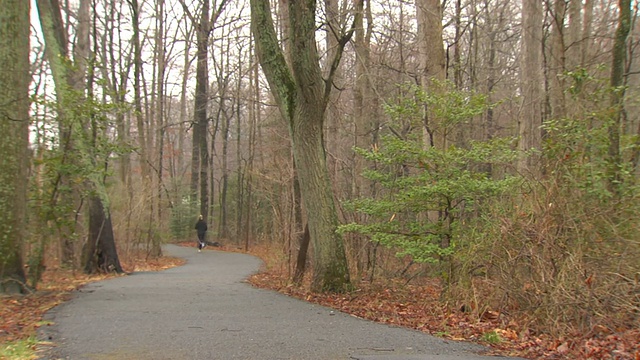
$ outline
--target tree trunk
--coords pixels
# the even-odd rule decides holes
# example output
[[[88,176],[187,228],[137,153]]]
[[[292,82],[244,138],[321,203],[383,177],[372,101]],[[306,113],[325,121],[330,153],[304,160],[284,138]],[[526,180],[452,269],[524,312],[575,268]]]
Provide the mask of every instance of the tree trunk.
[[[224,121],[223,119],[222,140],[222,177],[220,187],[220,213],[219,236],[226,239],[228,237],[227,218],[227,204],[228,182],[228,156],[229,140],[230,124],[231,126],[230,117],[226,113],[226,111],[223,111]],[[223,96],[221,96],[221,106],[223,106]]]
[[[541,56],[543,28],[542,13],[542,3],[538,0],[523,0],[522,21],[522,50],[521,87],[523,103],[519,124],[519,150],[527,151],[533,148],[539,148],[541,143],[542,107],[542,69]],[[522,156],[518,164],[519,171],[533,171],[532,166],[535,162],[535,158]]]
[[[565,64],[567,69],[571,71],[575,70],[579,66],[581,65],[581,58],[582,50],[585,46],[586,36],[582,36],[582,28],[583,24],[582,17],[582,0],[570,0],[568,4],[568,10],[569,22],[567,38],[568,39],[566,51],[566,60]]]
[[[68,81],[65,69],[61,60],[63,58],[68,58],[68,36],[62,21],[61,11],[52,11],[58,8],[59,4],[50,0],[40,1],[36,3],[38,10],[41,24],[51,29],[48,33],[44,33],[45,40],[59,45],[55,47],[45,46],[45,53],[47,58],[57,57],[55,61],[49,61],[49,66],[54,78],[64,77],[64,83],[54,83],[56,94],[62,92]],[[75,208],[75,203],[78,203],[78,190],[68,174],[61,172],[55,185],[57,194],[48,206],[68,209]],[[64,164],[73,166],[77,161],[77,157],[73,155],[74,149],[74,143],[72,137],[72,127],[66,119],[64,109],[59,109],[57,116],[58,128],[60,140],[59,146],[64,155]],[[61,261],[63,265],[73,267],[75,255],[74,249],[75,225],[67,221],[55,221],[59,233],[61,252]],[[65,52],[59,55],[55,53],[58,48]]]
[[[462,33],[463,30],[461,25],[462,9],[462,4],[461,0],[456,0],[455,5],[455,10],[454,21],[455,29],[453,63],[453,71],[454,83],[457,89],[462,89],[462,74],[463,72],[461,59]],[[488,30],[492,32],[492,29]]]
[[[355,12],[362,14],[355,18],[355,80],[355,86],[353,90],[354,126],[353,145],[358,148],[366,148],[371,146],[374,142],[371,134],[375,132],[375,118],[372,103],[373,97],[371,96],[373,92],[370,77],[371,52],[370,45],[373,25],[370,0],[365,1],[357,1],[355,5]],[[352,150],[352,186],[351,196],[355,198],[365,196],[371,196],[374,182],[370,182],[362,176],[365,166],[365,159]],[[369,240],[362,236],[355,235],[350,242],[354,253],[359,254],[364,253],[363,249],[369,247]],[[364,266],[363,260],[359,257],[355,259],[358,275],[362,273]],[[367,21],[366,28],[364,22],[365,17]],[[370,166],[375,166],[372,162]]]
[[[355,30],[355,66],[356,76],[355,87],[353,91],[354,97],[354,145],[360,149],[372,144],[371,137],[368,135],[374,130],[371,107],[371,99],[372,87],[369,74],[371,58],[370,53],[370,44],[373,24],[371,20],[371,12],[370,1],[367,0],[365,5],[365,1],[358,1],[356,4],[356,12],[360,13],[360,16],[356,17]],[[361,174],[364,168],[362,156],[357,156],[354,152],[353,163],[353,186],[352,196],[357,197],[362,196],[363,180]],[[366,16],[368,20],[366,29],[363,20]]]
[[[305,223],[304,230],[299,238],[299,244],[300,248],[297,255],[296,264],[294,275],[292,280],[294,284],[301,285],[306,270],[307,256],[308,249],[310,242],[310,237],[308,224]]]
[[[132,13],[132,23],[134,55],[134,107],[137,129],[137,136],[139,140],[139,159],[142,176],[142,182],[145,183],[149,180],[149,168],[147,162],[148,146],[142,105],[141,80],[143,75],[142,50],[140,35],[140,29],[139,25],[140,19],[138,0],[130,0],[130,5]]]
[[[241,232],[243,216],[244,202],[244,174],[242,162],[242,154],[241,150],[242,142],[241,129],[242,131],[241,122],[241,105],[240,101],[237,101],[235,110],[236,118],[236,158],[238,162],[236,177],[236,202],[235,206],[236,210],[236,225],[235,234],[236,244],[239,245],[241,237]],[[249,75],[249,83],[252,84],[251,77]],[[240,90],[238,87],[238,98],[239,100]],[[237,84],[240,87],[240,82]]]
[[[560,119],[566,115],[565,90],[565,80],[566,44],[565,28],[566,8],[565,0],[556,0],[552,10],[550,11],[551,15],[551,39],[548,63],[548,70],[549,96],[551,112],[551,117],[555,119]]]
[[[209,162],[207,141],[208,121],[207,115],[208,95],[208,45],[210,24],[209,23],[209,0],[203,0],[200,21],[196,31],[197,37],[197,54],[196,77],[195,103],[193,136],[192,173],[192,193],[194,190],[194,183],[199,184],[200,206],[200,213],[207,222],[209,204],[208,189],[207,185],[208,181],[207,175],[208,175]]]
[[[24,293],[26,289],[26,279],[23,266],[22,251],[23,242],[26,236],[27,174],[28,163],[29,101],[30,67],[29,55],[30,49],[30,2],[22,0],[9,0],[4,2],[0,12],[0,75],[0,86],[3,90],[0,94],[0,215],[0,247],[1,251],[0,262],[0,293]]]
[[[89,5],[88,0],[82,0],[80,5],[79,20],[80,26],[78,30],[74,67],[65,66],[64,61],[68,53],[68,43],[60,25],[54,20],[61,18],[61,8],[52,6],[51,0],[37,0],[37,5],[47,50],[47,54],[55,85],[59,116],[63,116],[68,111],[75,114],[69,119],[73,132],[80,135],[76,137],[79,149],[78,153],[81,163],[88,164],[98,169],[98,167],[94,144],[89,144],[87,139],[95,139],[98,129],[92,118],[89,123],[88,115],[81,111],[76,111],[77,103],[85,101],[83,91],[86,86],[86,73],[89,48]],[[103,232],[112,234],[99,240],[105,242],[96,246],[113,249],[113,251],[106,251],[100,255],[106,257],[103,263],[119,264],[110,271],[122,272],[116,252],[111,220],[104,217],[108,215],[108,209],[101,212],[90,210],[89,223],[101,223],[105,228]],[[92,177],[85,182],[94,196],[102,196],[106,199],[99,198],[100,205],[108,203],[104,180]],[[88,128],[93,134],[83,134]],[[85,263],[85,270],[89,267],[89,263]],[[78,94],[73,95],[72,90]]]
[[[164,38],[166,36],[164,28],[164,2],[160,1],[156,3],[157,12],[156,15],[156,42],[157,74],[156,79],[157,83],[156,104],[156,150],[158,154],[157,163],[157,217],[157,224],[161,224],[164,222],[163,217],[162,191],[163,183],[164,138],[165,134],[164,118],[165,112],[165,101],[164,88],[166,61]],[[154,231],[152,241],[152,245],[150,254],[153,258],[162,256],[161,240],[158,231]],[[154,224],[149,224],[154,228],[159,226]],[[151,218],[153,222],[153,215],[151,214]]]
[[[181,186],[183,181],[182,176],[184,169],[185,147],[185,128],[187,121],[187,86],[189,78],[191,74],[190,70],[191,66],[189,49],[190,49],[192,42],[192,30],[187,30],[185,49],[183,60],[184,61],[183,72],[181,81],[179,131],[178,136],[178,148],[176,172],[177,178],[175,181],[176,191],[176,196],[183,196],[177,191]]]
[[[613,192],[619,194],[619,187],[621,180],[622,160],[620,150],[620,136],[622,115],[624,111],[625,83],[625,67],[627,48],[627,39],[631,26],[631,0],[618,0],[619,14],[618,22],[614,40],[614,45],[612,51],[612,61],[610,82],[611,92],[610,100],[611,112],[611,120],[608,131],[609,135],[609,145],[608,154],[610,166],[609,183],[609,189]]]
[[[292,145],[301,187],[301,192],[307,214],[310,236],[314,251],[314,270],[312,282],[312,288],[317,291],[344,291],[350,282],[345,253],[341,236],[336,233],[338,222],[326,161],[323,137],[323,129],[326,106],[329,97],[331,78],[327,83],[323,80],[320,69],[315,37],[315,18],[316,2],[312,0],[292,2],[289,7],[291,50],[291,72],[279,45],[272,19],[269,3],[258,0],[251,0],[251,17],[252,29],[256,44],[256,50],[263,70],[283,116],[288,122],[292,140]],[[340,53],[334,60],[339,60]]]
[[[446,77],[444,44],[442,32],[442,11],[441,0],[415,0],[418,23],[418,37],[420,42],[421,74],[422,85],[425,89],[429,89],[432,79],[440,81],[444,81]]]
[[[103,203],[99,196],[91,195],[89,201],[89,213],[90,217],[89,224],[89,236],[84,251],[84,271],[88,274],[97,272],[108,273],[113,272],[120,273],[124,272],[119,261],[115,245],[111,216],[106,211]]]
[[[593,39],[591,35],[593,19],[594,5],[595,0],[585,0],[584,9],[584,21],[582,29],[583,42],[581,50],[580,59],[580,65],[584,67],[593,50],[592,51],[591,47],[593,43]]]
[[[327,106],[325,117],[325,127],[327,136],[325,138],[325,149],[331,149],[332,153],[327,159],[330,177],[334,184],[340,184],[339,173],[338,158],[341,152],[339,137],[339,129],[341,125],[340,112],[338,109],[338,93],[332,90]],[[342,26],[341,22],[339,5],[337,0],[324,0],[324,4],[326,17],[327,26],[325,38],[325,44],[327,51],[324,69],[324,77],[328,79],[331,68],[331,61],[339,50],[339,30]],[[331,86],[335,86],[339,89],[343,88],[342,73],[339,67],[335,69]]]
[[[418,39],[420,46],[420,65],[421,69],[420,79],[422,87],[427,91],[434,91],[433,81],[443,82],[446,78],[445,59],[444,43],[442,32],[442,13],[441,0],[415,0],[418,29]],[[425,146],[435,146],[443,150],[447,145],[449,135],[446,128],[437,122],[434,118],[429,109],[425,109],[423,124],[423,135]]]

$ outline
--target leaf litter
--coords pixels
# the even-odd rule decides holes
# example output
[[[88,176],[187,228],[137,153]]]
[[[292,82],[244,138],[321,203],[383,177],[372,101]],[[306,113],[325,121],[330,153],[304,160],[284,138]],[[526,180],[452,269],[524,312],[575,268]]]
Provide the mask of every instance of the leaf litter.
[[[343,294],[323,294],[310,292],[307,286],[294,286],[289,283],[286,268],[281,266],[264,269],[247,281],[257,287],[275,290],[287,295],[332,308],[359,318],[410,328],[451,340],[476,342],[487,346],[491,349],[486,355],[516,356],[531,359],[593,359],[640,360],[640,329],[618,329],[614,332],[608,329],[596,329],[587,335],[576,333],[571,336],[557,337],[543,333],[537,334],[526,326],[528,319],[512,319],[495,311],[486,311],[479,315],[454,309],[439,299],[441,288],[435,283],[407,285],[399,281],[387,281],[384,285],[361,282],[356,290]],[[33,337],[39,327],[53,325],[43,319],[44,314],[52,308],[69,299],[71,292],[89,283],[117,276],[113,274],[99,274],[89,275],[57,268],[45,271],[37,292],[22,296],[0,296],[0,345]],[[185,261],[176,258],[166,257],[151,259],[138,254],[122,262],[127,272],[140,271],[158,271],[181,265]],[[493,338],[487,334],[496,334],[498,341],[487,341]]]
[[[332,308],[359,318],[413,329],[451,340],[477,342],[490,348],[486,355],[513,356],[531,359],[595,359],[640,360],[640,329],[621,329],[615,333],[607,332],[598,332],[586,335],[576,332],[569,336],[560,337],[545,333],[537,333],[526,325],[531,321],[527,319],[514,319],[497,311],[488,310],[479,315],[472,312],[466,312],[442,302],[440,298],[441,289],[437,283],[426,282],[418,285],[409,285],[401,281],[388,280],[383,284],[359,283],[356,290],[343,294],[324,294],[310,292],[308,284],[297,286],[289,284],[287,273],[282,267],[275,266],[264,270],[247,280],[254,286],[278,291],[289,296]]]
[[[30,294],[24,295],[0,296],[0,347],[13,342],[27,339],[35,335],[39,327],[52,325],[52,323],[43,320],[45,313],[54,307],[68,300],[72,292],[89,283],[123,275],[111,274],[94,274],[88,275],[81,272],[55,267],[48,267],[38,285],[38,289]],[[185,260],[169,257],[163,257],[155,259],[148,258],[140,252],[122,260],[123,267],[127,273],[138,271],[158,271],[181,265]]]

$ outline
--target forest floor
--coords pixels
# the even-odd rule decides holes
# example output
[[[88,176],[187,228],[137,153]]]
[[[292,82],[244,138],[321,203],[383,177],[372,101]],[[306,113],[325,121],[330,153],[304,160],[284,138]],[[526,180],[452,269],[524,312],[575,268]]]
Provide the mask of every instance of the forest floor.
[[[307,286],[296,287],[289,284],[287,267],[274,266],[274,253],[265,249],[255,248],[249,252],[263,259],[267,265],[262,271],[248,279],[254,286],[277,291],[287,295],[336,309],[360,318],[423,331],[443,338],[476,342],[490,347],[495,355],[515,356],[533,359],[623,359],[640,360],[640,329],[632,329],[615,333],[603,330],[587,336],[578,333],[573,336],[555,337],[548,334],[535,334],[519,325],[518,321],[490,311],[479,317],[458,311],[451,311],[448,306],[440,301],[438,285],[433,283],[411,284],[391,280],[374,284],[361,283],[349,294],[321,294],[310,292]],[[87,275],[77,272],[50,267],[45,273],[37,291],[26,296],[0,296],[0,358],[6,349],[21,341],[35,338],[37,329],[47,325],[42,316],[50,309],[67,300],[72,292],[87,283],[102,280],[117,275]],[[148,261],[143,252],[121,260],[125,271],[157,271],[181,265],[183,260],[167,257]],[[37,358],[31,351],[32,357],[13,357],[13,359],[24,358]],[[30,341],[31,346],[36,347],[37,341]],[[183,246],[195,246],[189,242]],[[234,252],[238,249],[223,249]]]
[[[266,265],[261,272],[248,279],[254,286],[277,291],[296,298],[333,308],[360,318],[418,330],[443,338],[479,343],[491,348],[490,354],[535,359],[597,359],[640,360],[640,329],[620,329],[615,332],[600,326],[587,335],[575,331],[572,335],[556,336],[546,333],[536,333],[526,325],[532,322],[527,319],[514,319],[494,311],[486,311],[480,315],[454,309],[440,299],[441,289],[437,283],[429,280],[407,282],[399,279],[379,280],[374,284],[363,281],[359,282],[356,289],[347,294],[320,294],[309,291],[309,283],[294,287],[290,281],[290,271],[283,262],[284,257],[268,249],[254,248],[251,253],[263,259]]]

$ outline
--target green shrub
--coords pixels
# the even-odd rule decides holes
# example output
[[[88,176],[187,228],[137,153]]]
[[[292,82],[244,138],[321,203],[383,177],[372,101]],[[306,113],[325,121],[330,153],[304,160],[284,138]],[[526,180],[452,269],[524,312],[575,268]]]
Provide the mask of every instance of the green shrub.
[[[343,232],[354,232],[366,235],[373,241],[397,250],[397,256],[409,255],[414,262],[429,263],[450,260],[467,230],[462,221],[481,210],[484,199],[497,196],[514,187],[519,181],[518,177],[508,176],[494,178],[485,169],[488,164],[503,164],[513,162],[517,154],[512,139],[499,139],[471,142],[467,148],[452,146],[442,149],[430,146],[426,146],[420,129],[401,133],[393,128],[409,128],[425,106],[430,106],[439,119],[439,126],[449,126],[462,123],[485,110],[489,106],[483,97],[477,94],[451,90],[439,95],[426,93],[415,87],[411,89],[414,98],[402,98],[396,106],[388,107],[387,111],[392,117],[390,124],[391,134],[382,136],[380,145],[370,150],[356,149],[357,153],[376,165],[375,169],[365,171],[364,176],[384,189],[377,197],[357,199],[346,204],[347,208],[366,215],[367,222],[345,224],[339,228]]]

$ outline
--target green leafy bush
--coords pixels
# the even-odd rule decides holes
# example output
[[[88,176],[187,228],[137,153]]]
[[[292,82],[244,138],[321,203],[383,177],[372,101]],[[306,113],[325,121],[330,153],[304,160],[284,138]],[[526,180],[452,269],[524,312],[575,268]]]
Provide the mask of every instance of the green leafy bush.
[[[357,153],[376,165],[374,169],[366,170],[363,175],[385,189],[374,198],[362,198],[347,203],[347,208],[366,215],[367,222],[345,224],[339,228],[343,232],[354,232],[366,235],[373,241],[397,250],[397,256],[409,255],[414,262],[429,263],[449,258],[455,251],[466,230],[461,221],[480,210],[484,199],[498,195],[510,189],[519,181],[517,177],[509,176],[495,178],[485,170],[488,164],[503,164],[512,162],[516,156],[512,139],[499,139],[471,142],[466,149],[452,145],[444,149],[426,145],[420,128],[412,128],[424,107],[430,107],[431,113],[437,116],[437,126],[444,127],[461,124],[488,108],[485,97],[472,93],[453,90],[428,95],[416,87],[411,87],[412,97],[401,98],[396,105],[387,107],[387,112],[392,118],[388,125],[392,133],[381,137],[381,144],[370,150],[356,149]],[[399,132],[396,128],[406,129]]]

